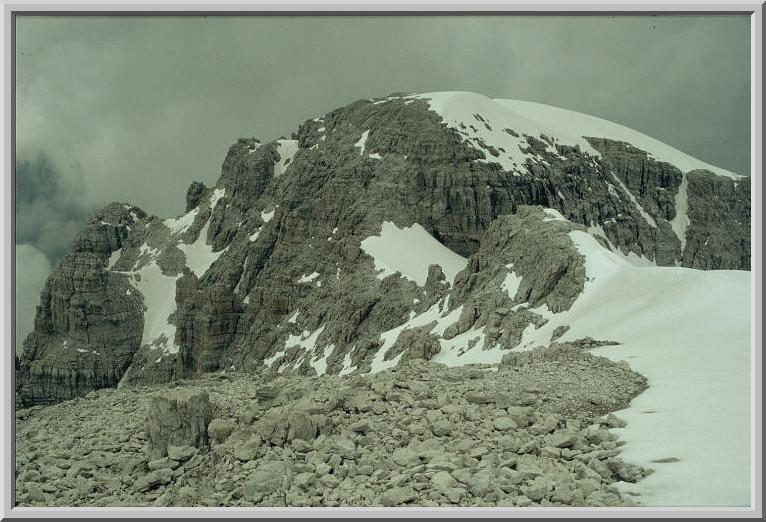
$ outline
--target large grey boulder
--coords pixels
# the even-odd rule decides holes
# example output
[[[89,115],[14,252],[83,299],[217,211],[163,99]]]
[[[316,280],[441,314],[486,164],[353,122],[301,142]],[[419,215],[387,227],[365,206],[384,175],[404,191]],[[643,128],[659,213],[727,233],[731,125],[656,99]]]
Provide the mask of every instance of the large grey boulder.
[[[145,428],[148,440],[147,453],[152,458],[160,458],[167,455],[169,445],[178,446],[184,445],[199,448],[204,448],[208,446],[208,439],[207,428],[212,416],[212,408],[207,391],[196,389],[179,389],[156,395],[151,400],[146,417]]]
[[[385,507],[393,507],[408,503],[415,499],[418,496],[413,488],[405,486],[401,486],[392,488],[381,495],[379,503]]]
[[[276,446],[282,446],[297,439],[308,441],[314,440],[328,421],[324,415],[311,413],[306,409],[299,407],[277,407],[269,410],[256,424],[256,428],[263,441]]]
[[[266,496],[288,488],[291,482],[293,474],[292,464],[288,462],[278,461],[273,461],[264,463],[251,473],[249,477],[244,484],[244,496],[246,500],[256,503],[260,501]]]

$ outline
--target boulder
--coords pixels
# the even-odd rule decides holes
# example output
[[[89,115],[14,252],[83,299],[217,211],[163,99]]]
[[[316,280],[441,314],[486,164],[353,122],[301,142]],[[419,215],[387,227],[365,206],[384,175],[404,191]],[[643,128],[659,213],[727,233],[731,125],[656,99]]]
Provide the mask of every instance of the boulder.
[[[181,462],[188,460],[196,454],[198,450],[194,447],[186,445],[178,446],[172,445],[168,445],[167,452],[170,459]]]
[[[172,470],[168,468],[161,468],[163,469],[158,469],[140,477],[136,480],[134,486],[137,491],[142,492],[147,491],[161,485],[171,482],[173,474]]]
[[[296,407],[277,407],[270,410],[256,424],[258,433],[265,442],[277,446],[282,446],[296,439],[311,441],[317,438],[321,430],[327,423],[326,416],[319,414],[312,414],[304,408]]]
[[[236,426],[233,422],[227,419],[222,419],[213,419],[209,424],[207,430],[209,436],[215,444],[219,444],[223,442],[228,438],[235,428]]]
[[[399,487],[395,487],[382,494],[380,498],[380,504],[386,507],[392,507],[408,503],[416,499],[417,495],[415,491],[412,487],[401,486]]]
[[[516,429],[519,427],[515,419],[509,416],[502,416],[494,419],[493,424],[494,429],[505,432]]]
[[[148,440],[147,452],[150,457],[154,459],[166,456],[169,445],[185,445],[201,449],[208,446],[207,428],[212,416],[212,408],[206,390],[193,389],[177,389],[152,397],[146,418],[145,427]]]
[[[263,464],[254,471],[244,485],[244,496],[246,500],[256,503],[260,502],[264,497],[271,494],[288,488],[292,478],[292,464],[288,462],[278,461],[271,461]]]
[[[234,454],[235,458],[241,461],[250,461],[258,458],[262,451],[262,445],[260,437],[251,437],[248,441],[236,447]]]

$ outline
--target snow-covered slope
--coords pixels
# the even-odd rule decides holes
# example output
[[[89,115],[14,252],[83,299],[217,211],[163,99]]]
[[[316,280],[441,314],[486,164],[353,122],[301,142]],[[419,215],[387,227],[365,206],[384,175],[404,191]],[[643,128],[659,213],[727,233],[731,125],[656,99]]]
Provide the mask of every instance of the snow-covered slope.
[[[573,111],[538,103],[508,99],[492,99],[477,93],[463,92],[433,92],[416,96],[428,99],[431,109],[440,114],[446,123],[457,130],[475,147],[487,151],[487,145],[506,150],[495,158],[488,154],[486,161],[497,161],[507,170],[517,169],[523,162],[526,155],[518,149],[527,145],[522,134],[538,137],[542,134],[553,139],[555,143],[580,147],[583,152],[599,155],[583,137],[605,138],[626,142],[648,153],[657,160],[672,164],[684,173],[696,169],[705,169],[722,176],[738,179],[742,176],[708,164],[644,134],[613,122]],[[556,150],[548,144],[552,153]]]
[[[497,101],[477,93],[451,92],[436,92],[418,95],[418,97],[428,99],[431,110],[438,113],[447,124],[457,130],[473,147],[483,150],[486,156],[485,160],[499,163],[504,170],[520,172],[523,164],[527,158],[534,158],[534,155],[523,152],[528,146],[524,134],[537,138],[542,135],[548,136],[563,144],[580,146],[581,150],[597,156],[598,152],[580,135],[563,128],[549,125],[542,120],[531,118],[505,106]],[[548,150],[556,154],[556,149],[548,143]]]
[[[708,164],[651,137],[622,125],[600,118],[569,110],[543,104],[526,101],[506,99],[495,99],[494,102],[530,120],[543,122],[564,135],[574,135],[584,137],[593,137],[608,138],[612,140],[624,141],[652,155],[656,160],[666,162],[675,166],[684,173],[696,169],[705,169],[719,175],[738,179],[742,176],[718,167]]]
[[[422,286],[426,283],[429,265],[438,263],[442,268],[447,280],[451,282],[457,273],[465,267],[466,259],[453,252],[433,238],[422,226],[416,223],[410,227],[399,228],[391,222],[383,222],[380,235],[367,238],[361,242],[361,248],[374,258],[376,271],[381,279],[397,271],[407,278]]]
[[[669,267],[639,267],[605,249],[591,236],[574,230],[569,234],[586,259],[587,282],[583,293],[570,310],[559,314],[545,313],[549,321],[539,329],[529,326],[522,341],[522,350],[547,344],[556,328],[563,325],[571,326],[561,341],[587,337],[616,341],[621,345],[596,349],[593,353],[628,362],[632,368],[648,378],[650,387],[619,415],[629,423],[620,435],[627,443],[621,455],[632,462],[656,469],[656,473],[625,490],[640,492],[642,504],[655,506],[748,505],[750,498],[750,273],[743,271],[706,271]],[[656,463],[663,459],[681,459],[676,462]]]

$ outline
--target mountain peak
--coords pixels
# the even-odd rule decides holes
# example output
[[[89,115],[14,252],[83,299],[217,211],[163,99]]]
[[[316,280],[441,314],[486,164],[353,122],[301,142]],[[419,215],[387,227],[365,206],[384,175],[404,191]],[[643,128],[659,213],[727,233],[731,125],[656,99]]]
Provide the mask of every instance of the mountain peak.
[[[28,337],[20,363],[22,404],[56,402],[98,387],[162,382],[225,368],[269,368],[292,373],[364,373],[396,364],[402,357],[443,358],[453,364],[499,361],[505,352],[521,347],[530,328],[570,309],[588,285],[573,231],[590,236],[601,248],[632,266],[749,270],[749,182],[706,165],[641,134],[600,119],[530,102],[492,99],[472,92],[397,94],[353,103],[301,124],[292,138],[265,143],[244,137],[230,147],[215,187],[192,182],[186,194],[186,213],[164,220],[123,204],[107,205],[79,234],[74,250],[56,269],[42,293],[34,332]]]

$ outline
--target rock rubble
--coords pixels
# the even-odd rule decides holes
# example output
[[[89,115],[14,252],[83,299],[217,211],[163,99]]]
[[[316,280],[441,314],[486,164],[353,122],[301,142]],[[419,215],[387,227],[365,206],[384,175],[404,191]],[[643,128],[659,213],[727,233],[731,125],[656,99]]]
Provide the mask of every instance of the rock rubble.
[[[282,376],[269,373],[214,373],[197,380],[158,386],[103,390],[52,406],[20,410],[17,415],[17,458],[16,487],[19,505],[98,506],[600,506],[632,505],[641,499],[622,497],[618,483],[638,481],[651,471],[620,460],[621,441],[611,428],[624,425],[612,412],[624,407],[647,386],[644,378],[625,367],[566,343],[511,356],[499,366],[448,367],[417,359],[371,376]]]

